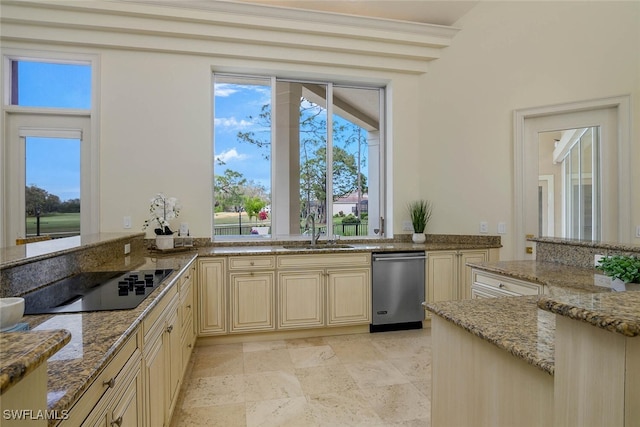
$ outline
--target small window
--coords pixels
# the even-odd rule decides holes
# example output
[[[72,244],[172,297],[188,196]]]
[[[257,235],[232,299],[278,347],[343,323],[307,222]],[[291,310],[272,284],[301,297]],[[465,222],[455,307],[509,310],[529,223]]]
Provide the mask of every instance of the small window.
[[[20,60],[11,60],[11,95],[10,104],[28,107],[40,107],[78,109],[91,109],[91,66],[87,64],[55,63]]]

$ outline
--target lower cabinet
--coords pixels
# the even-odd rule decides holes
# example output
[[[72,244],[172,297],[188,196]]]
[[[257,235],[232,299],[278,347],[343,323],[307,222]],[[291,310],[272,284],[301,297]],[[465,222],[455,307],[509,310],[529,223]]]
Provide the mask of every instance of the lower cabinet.
[[[230,300],[230,332],[265,331],[275,330],[275,271],[251,271],[249,272],[233,272],[229,274]]]
[[[371,315],[371,299],[370,254],[362,253],[343,255],[295,255],[278,257],[278,329],[295,329],[330,326],[344,326],[370,323]]]
[[[227,295],[225,258],[203,258],[198,261],[197,294],[197,311],[196,322],[198,336],[210,336],[223,334],[227,334],[227,310],[226,305]]]
[[[147,328],[145,319],[145,329],[143,363],[145,387],[145,425],[149,427],[168,426],[177,398],[183,373],[181,337],[181,327],[179,319],[179,298],[177,293],[163,297],[170,298],[165,307],[159,306],[153,311],[162,310],[156,319],[147,319],[154,322]]]
[[[473,269],[472,272],[472,287],[471,285],[472,298],[485,298],[515,296],[534,295],[545,294],[545,289],[544,285],[512,278],[504,275]]]

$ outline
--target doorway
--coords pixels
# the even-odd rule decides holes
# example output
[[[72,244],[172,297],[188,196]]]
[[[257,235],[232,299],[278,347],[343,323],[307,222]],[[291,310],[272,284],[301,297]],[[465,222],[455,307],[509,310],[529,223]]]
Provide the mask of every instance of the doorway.
[[[625,242],[629,240],[630,220],[630,167],[629,162],[630,142],[630,105],[628,96],[521,110],[515,111],[515,226],[514,247],[516,251],[514,259],[535,259],[535,244],[526,240],[530,237],[573,237],[586,240]],[[556,159],[562,172],[555,180],[556,198],[556,212],[561,205],[562,215],[553,214],[554,230],[550,230],[549,189],[546,189],[546,202],[541,209],[540,178],[550,172],[540,168],[540,143],[545,134],[554,133],[561,139],[563,133],[586,135],[589,130],[597,135],[599,147],[592,150],[598,171],[592,171],[592,167],[570,168],[571,158],[563,165],[563,160],[572,155],[571,148],[579,147],[578,138],[574,138],[564,145],[565,150]],[[584,233],[590,228],[584,223],[587,218],[597,221],[596,232]],[[578,158],[589,150],[583,149],[582,153],[578,150],[573,152],[573,165],[579,164]],[[597,187],[590,184],[593,172],[599,180]],[[585,207],[588,201],[591,208],[581,211],[578,207]],[[590,195],[586,194],[588,189],[593,189]],[[564,195],[560,200],[556,197]]]

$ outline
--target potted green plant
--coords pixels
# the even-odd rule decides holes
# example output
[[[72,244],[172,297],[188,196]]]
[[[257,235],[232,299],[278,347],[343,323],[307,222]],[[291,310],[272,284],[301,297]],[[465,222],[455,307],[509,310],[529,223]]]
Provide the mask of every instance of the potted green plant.
[[[626,283],[640,283],[640,259],[633,256],[614,255],[601,258],[595,268],[602,270],[604,274],[612,278],[613,287],[622,285],[623,290]]]
[[[426,239],[424,232],[432,214],[432,203],[428,200],[417,200],[408,204],[408,209],[414,232],[412,237],[413,243],[424,243]]]

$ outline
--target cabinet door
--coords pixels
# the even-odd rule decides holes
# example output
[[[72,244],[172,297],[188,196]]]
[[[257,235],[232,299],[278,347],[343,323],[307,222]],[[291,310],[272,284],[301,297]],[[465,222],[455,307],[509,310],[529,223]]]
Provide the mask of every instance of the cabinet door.
[[[166,360],[163,342],[163,334],[159,334],[157,339],[149,343],[149,350],[145,349],[144,367],[145,387],[145,426],[150,427],[161,427],[164,425],[165,413],[167,407],[166,388]]]
[[[231,332],[241,332],[271,330],[275,330],[274,302],[275,300],[274,271],[254,271],[247,273],[230,273],[229,278],[230,290]]]
[[[362,269],[336,270],[327,270],[328,284],[328,326],[336,326],[371,323],[371,289],[370,268],[360,268]]]
[[[471,286],[473,283],[472,268],[465,265],[467,262],[480,263],[488,260],[488,250],[470,250],[468,251],[461,251],[459,259],[460,260],[459,273],[459,285],[458,294],[460,299],[467,299],[471,298]]]
[[[166,365],[168,382],[167,397],[168,406],[167,408],[168,412],[166,417],[167,425],[173,411],[180,387],[182,375],[182,353],[181,338],[182,338],[178,308],[176,305],[168,316],[166,330],[164,336],[164,342],[166,354]]]
[[[130,427],[142,427],[142,382],[140,365],[138,362],[138,366],[133,375],[124,387],[122,391],[121,398],[116,402],[111,415],[110,427],[118,427],[123,426]]]
[[[206,336],[223,334],[227,333],[226,314],[225,259],[204,259],[199,262],[198,287],[198,304],[197,327],[198,335]]]
[[[278,323],[278,329],[284,329],[314,327],[324,326],[324,270],[312,270],[303,272],[282,272],[278,273],[279,314]]]
[[[458,288],[457,284],[458,278],[458,254],[454,251],[444,251],[440,252],[428,252],[427,257],[427,283],[429,299],[430,302],[445,301],[454,300],[458,298]]]

